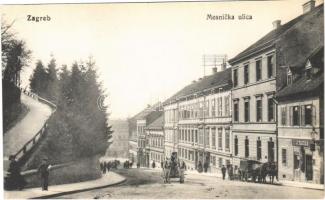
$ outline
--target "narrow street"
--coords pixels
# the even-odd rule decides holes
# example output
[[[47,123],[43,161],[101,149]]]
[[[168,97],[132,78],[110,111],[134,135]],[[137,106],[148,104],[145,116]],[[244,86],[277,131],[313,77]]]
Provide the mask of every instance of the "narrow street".
[[[227,198],[231,199],[235,198],[260,199],[280,198],[303,199],[322,199],[324,195],[324,191],[276,185],[252,183],[224,180],[215,177],[198,174],[189,174],[186,176],[185,183],[181,184],[175,180],[170,184],[163,184],[161,177],[160,171],[140,168],[142,169],[126,169],[117,170],[116,172],[126,177],[127,181],[119,185],[111,187],[68,195],[57,197],[60,199],[69,198],[98,199],[106,199],[110,198],[117,199],[130,199],[149,198],[153,199],[157,198],[164,199],[168,198],[179,199],[192,198],[190,199],[221,198]]]

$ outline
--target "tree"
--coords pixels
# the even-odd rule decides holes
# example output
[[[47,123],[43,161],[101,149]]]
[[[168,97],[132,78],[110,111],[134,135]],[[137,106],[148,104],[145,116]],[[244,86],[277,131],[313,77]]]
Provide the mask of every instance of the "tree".
[[[36,68],[34,69],[32,74],[29,80],[30,82],[30,87],[31,91],[42,96],[46,93],[47,85],[47,74],[45,69],[41,61],[39,59],[36,64]]]
[[[47,85],[46,83],[47,88],[47,92],[46,96],[47,98],[55,103],[57,102],[58,88],[58,80],[57,76],[56,61],[53,56],[48,65],[48,68],[46,69],[47,75]]]
[[[1,35],[2,57],[2,76],[3,80],[11,82],[16,85],[20,85],[20,72],[24,66],[28,66],[29,60],[30,60],[31,52],[27,47],[25,41],[17,39],[15,34],[11,30],[14,23],[9,24],[4,21],[1,26]]]

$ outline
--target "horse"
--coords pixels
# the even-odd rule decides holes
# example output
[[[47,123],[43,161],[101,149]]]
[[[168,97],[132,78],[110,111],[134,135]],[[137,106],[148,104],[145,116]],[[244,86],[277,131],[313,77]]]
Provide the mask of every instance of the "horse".
[[[274,181],[274,177],[277,177],[277,167],[275,162],[267,162],[265,163],[264,163],[260,166],[259,171],[258,181],[264,183],[266,183],[266,177],[269,176],[270,182],[272,185]]]

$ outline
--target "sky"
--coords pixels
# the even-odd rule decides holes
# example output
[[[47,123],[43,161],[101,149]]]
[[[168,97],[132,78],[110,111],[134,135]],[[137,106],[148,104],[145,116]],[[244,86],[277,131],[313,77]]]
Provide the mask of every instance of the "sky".
[[[302,5],[308,0],[290,0],[286,1],[240,1],[227,2],[127,3],[77,4],[21,5],[10,5],[2,6],[2,17],[7,21],[15,20],[13,29],[19,38],[25,40],[28,47],[33,52],[30,64],[21,74],[23,87],[29,84],[29,78],[37,60],[42,60],[46,65],[53,54],[59,67],[66,63],[69,67],[75,61],[86,60],[90,55],[94,58],[100,79],[108,96],[105,102],[109,107],[110,118],[125,118],[133,116],[147,106],[166,99],[193,81],[204,75],[204,70],[202,58],[203,54],[226,54],[229,59],[233,57],[273,29],[272,22],[278,19],[283,24],[302,14]],[[225,14],[234,15],[235,20],[207,20],[207,14],[216,15],[221,15]],[[27,20],[27,15],[38,16],[48,16],[52,19],[48,21],[36,22]],[[236,17],[243,14],[252,16],[252,20],[240,20]],[[210,67],[206,67],[205,75],[209,75],[213,72]],[[317,0],[316,5],[322,4],[324,0]]]

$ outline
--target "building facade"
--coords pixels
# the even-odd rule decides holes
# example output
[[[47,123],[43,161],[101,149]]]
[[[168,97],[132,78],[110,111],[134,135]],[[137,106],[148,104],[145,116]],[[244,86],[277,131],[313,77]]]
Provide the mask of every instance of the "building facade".
[[[232,160],[232,153],[231,116],[231,69],[224,69],[224,71],[216,72],[211,76],[207,76],[192,83],[180,91],[172,98],[171,103],[164,105],[165,123],[164,122],[165,133],[165,154],[168,158],[171,152],[178,152],[178,157],[186,162],[187,168],[194,170],[198,168],[200,162],[202,166],[207,165],[209,171],[215,171],[222,167],[222,165],[231,164]]]
[[[234,165],[238,166],[241,159],[251,159],[263,162],[272,161],[276,161],[276,106],[274,102],[274,97],[276,89],[276,68],[275,49],[273,45],[265,47],[261,52],[259,48],[255,49],[255,53],[250,55],[247,57],[239,55],[230,61],[232,68],[232,77],[233,81],[232,98],[233,110],[232,119],[233,125],[232,130],[234,138]]]
[[[145,131],[148,139],[149,141],[148,145],[146,147],[146,151],[148,152],[149,156],[149,164],[151,168],[154,161],[156,167],[159,168],[161,167],[161,162],[165,161],[164,160],[164,138],[163,121],[164,119],[162,114],[160,117],[146,127]]]
[[[278,152],[280,156],[279,165],[279,178],[285,180],[314,183],[319,184],[324,184],[324,119],[323,115],[324,105],[324,78],[323,47],[320,49],[316,47],[316,51],[306,60],[305,67],[300,70],[294,70],[287,66],[287,86],[280,90],[277,96],[279,102],[278,111],[278,135],[279,147]]]

